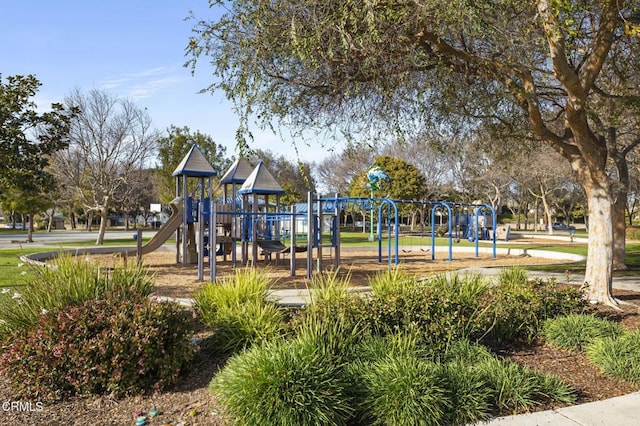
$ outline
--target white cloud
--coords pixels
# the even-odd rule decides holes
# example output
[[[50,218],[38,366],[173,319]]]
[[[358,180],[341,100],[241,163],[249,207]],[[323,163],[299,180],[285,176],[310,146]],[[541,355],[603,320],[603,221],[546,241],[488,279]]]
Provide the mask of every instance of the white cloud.
[[[178,67],[159,66],[132,73],[128,73],[109,79],[105,80],[99,85],[102,89],[115,92],[133,100],[138,100],[148,98],[154,94],[164,89],[178,84],[183,79],[177,75]]]

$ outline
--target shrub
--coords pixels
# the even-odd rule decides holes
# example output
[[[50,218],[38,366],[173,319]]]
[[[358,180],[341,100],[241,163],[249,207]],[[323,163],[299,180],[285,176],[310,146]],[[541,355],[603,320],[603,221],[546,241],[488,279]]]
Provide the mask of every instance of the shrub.
[[[480,362],[475,368],[493,391],[494,403],[498,409],[507,412],[512,412],[529,409],[535,405],[545,400],[549,400],[567,403],[575,402],[575,393],[573,389],[566,385],[559,379],[553,376],[541,374],[515,363],[502,361],[494,358]]]
[[[373,420],[373,424],[386,425],[437,425],[442,424],[446,413],[450,408],[451,402],[447,397],[447,392],[443,384],[436,364],[410,356],[404,357],[386,357],[374,363],[368,364],[361,370],[364,393],[364,399],[362,403],[366,411]]]
[[[368,281],[374,295],[379,298],[383,298],[397,294],[403,294],[408,290],[415,288],[418,284],[416,278],[408,275],[403,271],[401,267],[395,267],[376,274]]]
[[[173,383],[196,351],[189,339],[193,329],[192,320],[181,307],[175,304],[154,302],[143,296],[136,296],[124,300],[113,294],[107,294],[103,300],[90,300],[79,306],[52,309],[40,315],[38,322],[30,327],[26,333],[14,332],[3,341],[3,352],[0,358],[0,373],[10,379],[18,397],[54,400],[77,394],[107,394],[119,396],[161,389]]]
[[[554,280],[546,280],[535,279],[523,281],[522,273],[504,273],[500,277],[506,277],[510,279],[502,279],[488,291],[488,296],[485,300],[489,314],[484,317],[490,322],[483,324],[483,328],[489,331],[487,338],[502,343],[529,343],[537,337],[542,323],[546,319],[583,311],[587,302],[579,288],[559,286]]]
[[[395,288],[391,285],[387,285],[388,290],[374,295],[359,306],[358,316],[364,321],[374,334],[382,334],[405,332],[416,332],[421,336],[422,344],[433,347],[434,351],[442,350],[450,343],[461,338],[465,338],[480,334],[483,323],[480,318],[484,315],[481,296],[487,290],[487,283],[476,276],[467,276],[461,277],[454,275],[449,278],[442,276],[419,282],[405,282]]]
[[[624,330],[622,326],[614,322],[599,318],[592,314],[572,314],[547,320],[543,324],[544,336],[549,342],[558,347],[575,351],[582,351],[597,338],[608,337],[616,337],[622,334]]]
[[[487,419],[491,409],[490,403],[494,394],[494,390],[489,387],[485,379],[479,371],[464,363],[460,362],[448,362],[450,363],[440,364],[438,373],[446,390],[447,399],[450,401],[449,407],[445,414],[445,420],[442,424],[453,425],[463,425],[474,424]]]
[[[43,311],[70,306],[78,306],[89,300],[97,300],[103,298],[108,293],[117,298],[125,299],[138,295],[149,295],[153,289],[153,281],[145,269],[131,263],[118,265],[110,271],[101,267],[99,263],[80,259],[68,255],[58,258],[53,267],[33,267],[33,277],[28,285],[19,288],[20,296],[15,298],[4,297],[0,299],[0,322],[2,326],[0,334],[15,331],[24,330],[35,324]]]
[[[236,352],[256,342],[272,339],[282,333],[284,325],[284,312],[274,304],[265,300],[266,293],[272,283],[265,271],[254,268],[236,269],[234,276],[224,277],[220,283],[211,283],[203,285],[194,295],[195,305],[195,311],[204,325],[213,332],[211,342],[214,349],[226,354]]]
[[[291,341],[275,341],[255,346],[231,358],[223,370],[216,375],[210,384],[210,388],[223,404],[229,416],[239,425],[345,425],[353,415],[353,407],[347,392],[349,385],[343,372],[343,365],[333,357],[327,357],[313,339],[295,339]]]
[[[587,347],[587,355],[590,361],[596,365],[605,375],[622,379],[640,387],[640,331],[626,332],[618,337],[607,337],[595,340],[592,344]]]

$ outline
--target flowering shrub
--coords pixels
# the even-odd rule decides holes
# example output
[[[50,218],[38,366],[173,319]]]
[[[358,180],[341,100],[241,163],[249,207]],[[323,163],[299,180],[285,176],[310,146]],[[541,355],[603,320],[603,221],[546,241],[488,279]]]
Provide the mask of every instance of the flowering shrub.
[[[137,295],[149,295],[153,289],[153,280],[145,268],[130,264],[119,264],[111,270],[106,270],[99,263],[80,259],[66,254],[56,259],[52,267],[32,266],[32,272],[28,284],[15,289],[3,288],[0,292],[0,336],[12,332],[16,333],[23,332],[37,322],[43,310],[81,304],[88,300],[101,299],[108,293],[118,294],[122,300]]]
[[[195,353],[195,348],[189,340],[192,332],[192,321],[184,309],[174,303],[158,303],[141,296],[133,296],[126,300],[109,293],[103,300],[90,300],[81,305],[52,309],[41,314],[38,322],[23,333],[13,333],[3,340],[0,362],[0,373],[10,380],[18,396],[46,400],[56,400],[77,394],[109,394],[116,396],[139,393],[146,390],[159,390],[174,382],[183,368]]]

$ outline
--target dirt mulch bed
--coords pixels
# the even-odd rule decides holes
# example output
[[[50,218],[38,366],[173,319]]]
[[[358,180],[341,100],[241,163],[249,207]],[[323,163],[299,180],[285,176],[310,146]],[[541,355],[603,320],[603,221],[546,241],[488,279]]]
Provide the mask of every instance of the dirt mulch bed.
[[[78,398],[55,404],[39,406],[36,401],[21,401],[20,409],[12,409],[10,404],[15,399],[6,383],[0,381],[0,399],[3,403],[0,419],[2,424],[29,425],[135,425],[135,411],[147,412],[152,408],[158,409],[162,414],[149,420],[149,425],[177,424],[181,422],[185,425],[220,425],[225,424],[216,400],[208,391],[207,386],[219,367],[219,362],[203,349],[190,370],[171,390],[155,394],[131,397],[118,400],[107,398]],[[633,392],[637,389],[627,383],[605,377],[581,355],[575,355],[544,345],[535,345],[527,348],[516,348],[506,351],[502,355],[540,371],[556,374],[579,391],[577,404],[609,398]],[[495,259],[485,256],[477,259],[472,257],[461,257],[451,262],[444,260],[432,261],[430,253],[413,251],[401,254],[405,270],[422,276],[474,266],[498,266],[550,263],[549,259],[540,259],[528,257],[504,256]],[[176,297],[189,297],[203,284],[197,281],[195,266],[175,265],[175,253],[156,253],[145,257],[145,262],[156,277],[157,294]],[[368,277],[387,267],[386,258],[380,265],[372,252],[351,253],[344,253],[340,273],[350,273],[353,285],[365,285]],[[640,328],[640,294],[626,291],[616,291],[615,295],[630,303],[619,312],[600,307],[602,313],[632,329]],[[305,278],[304,259],[300,257],[296,277],[289,277],[288,259],[279,265],[270,264],[269,274],[277,281],[279,287],[304,287],[307,283]],[[232,266],[228,264],[218,264],[217,271],[220,276],[233,272]],[[104,261],[108,263],[110,258],[105,256]],[[546,409],[552,407],[542,406],[538,409]],[[332,265],[329,258],[326,265]]]
[[[565,261],[526,256],[498,255],[496,259],[489,255],[481,253],[477,259],[473,253],[454,253],[453,260],[449,261],[446,253],[437,252],[435,261],[431,259],[432,255],[429,251],[423,251],[419,249],[399,252],[398,260],[404,271],[410,274],[423,277],[471,267],[501,267],[518,265],[522,266],[557,263],[565,263]],[[155,276],[158,295],[174,297],[191,297],[194,291],[203,284],[197,280],[197,270],[195,265],[184,266],[175,262],[175,253],[167,252],[157,252],[144,257],[144,262]],[[349,275],[351,286],[365,286],[372,276],[388,269],[389,263],[386,251],[380,263],[376,251],[365,251],[343,250],[339,264],[339,274],[344,276]],[[277,261],[274,256],[270,261],[260,260],[256,265],[264,268],[275,283],[274,288],[306,288],[310,282],[306,277],[306,258],[302,252],[296,256],[295,276],[290,276],[290,259],[283,256]],[[234,272],[233,265],[229,262],[218,262],[216,266],[216,277],[223,277]],[[322,270],[327,271],[335,268],[334,258],[327,252],[323,257]],[[96,257],[108,263],[113,261],[113,256],[102,256]],[[205,283],[209,278],[209,270],[206,266],[203,273]],[[316,257],[313,261],[314,274],[318,270]]]

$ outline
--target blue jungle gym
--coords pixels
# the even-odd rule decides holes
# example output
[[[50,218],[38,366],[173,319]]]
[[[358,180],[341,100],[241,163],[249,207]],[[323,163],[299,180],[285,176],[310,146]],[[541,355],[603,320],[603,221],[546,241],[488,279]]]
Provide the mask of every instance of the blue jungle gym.
[[[496,238],[497,222],[495,210],[488,204],[470,204],[441,201],[393,200],[386,198],[367,198],[319,197],[309,192],[307,203],[301,203],[287,208],[280,205],[280,198],[285,192],[262,162],[253,168],[245,158],[238,158],[221,178],[222,197],[215,198],[212,178],[218,175],[195,144],[173,172],[176,182],[176,198],[171,202],[172,213],[169,219],[146,246],[138,246],[138,258],[152,250],[176,233],[176,263],[197,264],[198,280],[203,280],[206,262],[210,281],[215,281],[217,256],[230,261],[233,266],[257,265],[260,256],[278,266],[288,255],[291,275],[296,275],[296,257],[298,253],[306,253],[306,277],[310,279],[314,271],[322,271],[326,264],[338,269],[340,262],[340,216],[348,209],[356,209],[362,212],[377,212],[377,236],[378,262],[383,262],[384,252],[389,266],[400,264],[399,249],[400,224],[398,206],[409,204],[430,210],[431,224],[431,259],[435,260],[436,252],[435,237],[442,235],[448,237],[448,260],[453,260],[453,243],[465,239],[475,243],[475,257],[479,256],[479,239],[492,241],[492,256],[496,259]],[[436,218],[440,218],[441,226],[436,228]],[[326,258],[333,258],[331,263],[326,262]],[[446,216],[446,224],[441,222]]]

